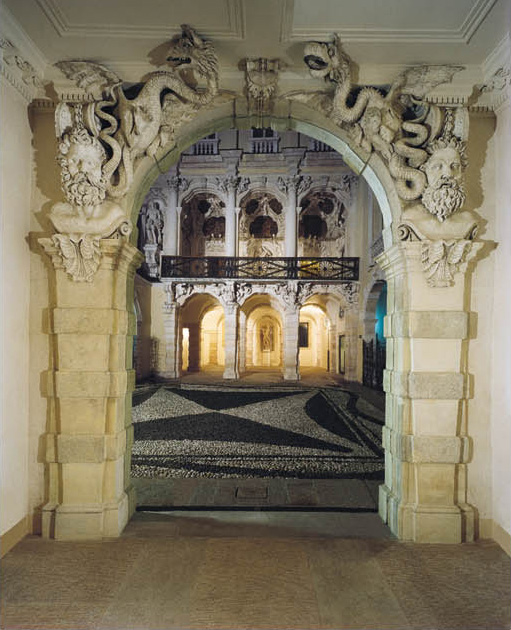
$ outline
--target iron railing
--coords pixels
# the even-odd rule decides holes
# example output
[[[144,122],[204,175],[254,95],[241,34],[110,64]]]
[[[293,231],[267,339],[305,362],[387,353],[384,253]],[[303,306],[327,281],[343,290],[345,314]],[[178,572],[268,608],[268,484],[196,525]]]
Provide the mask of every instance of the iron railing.
[[[194,278],[247,279],[275,280],[284,279],[311,280],[323,280],[339,282],[346,282],[359,281],[359,258],[254,258],[232,257],[177,257],[163,255],[161,259],[161,278]]]

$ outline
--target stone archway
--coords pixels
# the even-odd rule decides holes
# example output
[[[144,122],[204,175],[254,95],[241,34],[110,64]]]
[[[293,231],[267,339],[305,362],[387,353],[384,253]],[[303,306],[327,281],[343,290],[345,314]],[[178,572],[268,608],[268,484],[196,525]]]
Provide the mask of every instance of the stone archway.
[[[473,538],[474,511],[467,501],[466,465],[470,457],[470,440],[466,433],[463,402],[470,396],[464,355],[470,327],[467,300],[470,281],[467,265],[483,244],[475,243],[475,216],[439,194],[422,197],[427,185],[433,188],[437,178],[427,170],[430,155],[444,168],[459,160],[449,178],[457,182],[462,176],[465,132],[463,108],[427,108],[433,130],[423,139],[420,120],[404,122],[393,98],[399,98],[406,107],[406,95],[396,87],[391,98],[367,88],[359,93],[352,108],[339,98],[351,90],[350,76],[330,74],[338,97],[331,112],[310,107],[310,99],[288,95],[284,108],[266,117],[276,128],[300,130],[338,150],[356,173],[362,174],[374,191],[383,214],[385,251],[378,259],[388,282],[388,313],[386,321],[388,356],[384,387],[387,394],[387,422],[383,437],[386,458],[386,477],[380,493],[380,515],[401,540],[457,542]],[[99,103],[58,105],[57,118],[64,189],[68,203],[55,203],[49,215],[57,234],[39,241],[53,261],[50,310],[55,362],[49,365],[46,382],[50,411],[45,453],[49,492],[43,512],[44,535],[61,539],[94,538],[119,535],[135,507],[129,475],[132,434],[130,404],[134,379],[129,357],[136,322],[132,310],[134,272],[142,257],[128,238],[134,218],[156,174],[175,161],[180,149],[198,138],[233,123],[231,106],[205,112],[203,106],[211,104],[219,87],[215,62],[209,69],[209,92],[195,93],[174,75],[163,76],[170,91],[182,96],[188,109],[172,128],[162,109],[139,135],[117,118],[119,133],[99,128],[93,114],[104,114]],[[102,184],[78,189],[68,179],[71,152],[85,175],[85,157],[94,168],[91,180]],[[338,44],[314,44],[310,69],[323,70],[312,58],[346,56]],[[182,37],[207,50],[211,62],[211,46],[201,43],[190,28]],[[283,185],[296,193],[298,172],[283,177]],[[236,125],[251,125],[250,114],[233,117]],[[138,112],[127,103],[126,117],[136,118]],[[177,320],[169,314],[166,325],[177,327]],[[60,65],[73,75],[72,61]],[[237,184],[234,173],[228,189]]]

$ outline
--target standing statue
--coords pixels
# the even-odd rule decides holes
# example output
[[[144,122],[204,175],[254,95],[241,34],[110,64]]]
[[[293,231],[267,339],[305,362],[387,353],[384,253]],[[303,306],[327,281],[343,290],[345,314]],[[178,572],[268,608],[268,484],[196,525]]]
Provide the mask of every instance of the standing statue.
[[[146,207],[143,217],[143,228],[145,245],[153,245],[161,247],[164,223],[160,204],[157,200],[151,200]]]
[[[262,351],[273,351],[273,326],[270,324],[266,324],[260,327],[260,339],[261,347]]]

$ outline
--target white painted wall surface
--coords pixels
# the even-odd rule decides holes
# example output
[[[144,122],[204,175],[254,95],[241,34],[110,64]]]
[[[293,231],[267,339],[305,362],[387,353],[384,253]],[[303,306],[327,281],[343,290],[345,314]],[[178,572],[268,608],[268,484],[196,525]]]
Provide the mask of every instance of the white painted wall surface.
[[[496,239],[499,244],[494,254],[495,266],[494,301],[492,333],[493,337],[491,399],[492,455],[491,471],[493,483],[493,521],[511,535],[511,490],[509,481],[511,476],[511,286],[511,93],[506,103],[497,110],[495,177],[496,191],[496,210],[495,225]]]
[[[29,312],[30,262],[29,249],[26,239],[29,232],[32,158],[31,151],[31,131],[29,126],[26,101],[2,77],[0,91],[0,123],[1,145],[0,151],[1,227],[1,272],[2,276],[1,315],[1,331],[2,335],[0,384],[1,390],[2,411],[0,435],[1,506],[0,515],[0,534],[4,534],[28,514],[29,488],[28,461],[29,431]]]

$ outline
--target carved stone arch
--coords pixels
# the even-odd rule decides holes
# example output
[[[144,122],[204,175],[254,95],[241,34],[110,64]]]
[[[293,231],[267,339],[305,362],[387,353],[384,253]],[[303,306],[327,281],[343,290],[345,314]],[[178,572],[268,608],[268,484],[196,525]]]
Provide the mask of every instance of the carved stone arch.
[[[39,240],[54,261],[55,274],[50,280],[60,302],[53,302],[52,343],[59,357],[58,368],[50,365],[48,395],[59,399],[48,405],[52,415],[46,444],[59,444],[59,449],[47,449],[47,468],[53,478],[43,518],[43,530],[60,539],[118,537],[135,505],[129,473],[129,405],[131,368],[126,350],[133,332],[131,307],[134,269],[142,262],[137,250],[123,238],[109,238],[129,216],[135,224],[142,202],[156,179],[177,161],[182,150],[211,132],[250,125],[249,119],[232,113],[245,111],[245,96],[240,93],[231,101],[223,94],[216,105],[210,100],[206,109],[195,108],[187,124],[180,118],[178,128],[155,138],[161,144],[138,145],[131,158],[137,160],[129,188],[124,189],[121,181],[109,182],[119,195],[99,209],[116,220],[79,239],[70,238],[84,230],[64,230],[65,215],[57,202],[54,225],[61,233]],[[427,542],[457,542],[473,539],[474,510],[468,503],[466,465],[471,458],[465,418],[470,379],[463,357],[469,335],[469,280],[462,274],[453,279],[456,264],[468,262],[467,248],[473,258],[483,243],[472,244],[467,235],[463,241],[443,241],[440,228],[434,237],[424,232],[424,242],[400,242],[398,233],[404,206],[386,160],[355,142],[350,128],[340,126],[323,112],[296,102],[286,102],[286,116],[269,116],[267,123],[278,130],[295,130],[330,145],[341,154],[348,167],[366,180],[376,197],[383,216],[385,252],[377,259],[386,271],[392,303],[388,329],[396,357],[387,367],[385,388],[389,399],[390,418],[385,428],[386,480],[380,491],[380,514],[400,539]],[[267,289],[280,302],[286,334],[284,379],[297,380],[297,311],[301,300],[287,299],[276,284]],[[440,343],[449,365],[421,349],[432,347],[432,338]],[[165,309],[165,328],[177,330],[175,303]],[[98,139],[85,129],[86,141],[102,166],[97,147]],[[420,271],[423,264],[439,282],[428,285]],[[175,374],[176,357],[166,348],[169,374]],[[83,435],[83,427],[94,419],[98,435]],[[69,335],[75,335],[82,352],[70,351]],[[73,214],[73,226],[85,227],[87,221]],[[84,304],[97,307],[84,322]],[[343,294],[350,305],[358,297],[357,292]],[[80,264],[87,267],[69,279],[68,274]],[[84,330],[95,337],[93,344],[83,338]],[[133,102],[132,117],[141,115]],[[454,270],[444,274],[447,262]]]

